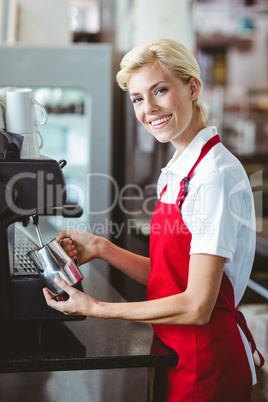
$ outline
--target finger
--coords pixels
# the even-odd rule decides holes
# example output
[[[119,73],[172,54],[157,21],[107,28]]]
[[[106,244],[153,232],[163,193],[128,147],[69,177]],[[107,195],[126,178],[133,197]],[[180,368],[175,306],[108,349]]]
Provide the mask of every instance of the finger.
[[[71,286],[64,280],[61,278],[57,277],[56,276],[54,280],[56,284],[70,296],[74,293],[75,289]]]
[[[57,237],[57,241],[61,241],[62,240],[70,237],[70,230],[63,230],[59,232]]]
[[[47,305],[51,306],[52,308],[54,304],[57,304],[57,301],[53,298],[56,297],[52,295],[50,291],[46,288],[43,288],[43,292]]]
[[[71,251],[67,254],[71,257],[71,258],[77,260],[78,262],[77,255],[77,250],[75,249]]]
[[[47,288],[43,288],[43,293],[48,306],[56,310],[64,313],[65,314],[64,310],[66,301],[64,299],[57,301],[55,299],[51,294],[51,293]]]
[[[72,259],[76,259],[77,257],[77,251],[76,249],[72,249],[68,250],[64,249],[65,253]]]
[[[59,242],[61,246],[62,247],[64,248],[68,246],[73,244],[72,240],[70,239],[66,240],[62,240]]]
[[[64,301],[62,302],[66,301],[64,297],[62,296],[64,295],[59,295],[58,297],[57,295],[57,299],[60,303],[60,301]]]
[[[75,245],[71,244],[67,244],[69,245],[64,245],[66,246],[62,247],[65,252],[67,253],[71,252],[75,250]]]

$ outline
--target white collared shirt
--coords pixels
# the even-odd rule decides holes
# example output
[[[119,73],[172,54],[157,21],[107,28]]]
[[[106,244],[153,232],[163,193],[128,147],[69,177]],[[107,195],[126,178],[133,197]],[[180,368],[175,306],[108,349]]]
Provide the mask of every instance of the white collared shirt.
[[[251,187],[246,173],[239,160],[225,148],[222,143],[217,143],[208,153],[198,165],[190,182],[188,194],[183,204],[181,213],[185,224],[192,235],[190,254],[196,254],[201,253],[218,255],[226,258],[224,270],[233,286],[236,306],[240,302],[248,283],[254,259],[256,242],[255,214],[253,197]],[[162,171],[158,181],[158,197],[165,184],[168,183],[167,190],[160,201],[175,204],[179,191],[180,181],[187,175],[196,161],[204,144],[217,133],[216,127],[207,127],[198,133],[180,156],[175,152],[173,157]],[[255,368],[248,342],[239,328],[246,349],[253,375],[253,383],[256,382]]]

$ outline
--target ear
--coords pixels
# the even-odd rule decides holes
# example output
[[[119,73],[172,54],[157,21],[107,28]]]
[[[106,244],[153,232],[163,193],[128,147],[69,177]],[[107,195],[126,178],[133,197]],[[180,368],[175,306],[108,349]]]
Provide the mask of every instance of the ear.
[[[199,90],[199,84],[196,78],[192,77],[190,80],[189,85],[190,83],[190,93],[192,101],[196,100],[198,98]]]

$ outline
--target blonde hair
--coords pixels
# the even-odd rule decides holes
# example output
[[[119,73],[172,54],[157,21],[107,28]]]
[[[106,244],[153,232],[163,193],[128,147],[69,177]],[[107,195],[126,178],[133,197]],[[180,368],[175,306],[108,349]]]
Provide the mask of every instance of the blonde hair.
[[[201,115],[203,120],[207,122],[208,116],[208,112],[203,105],[201,100],[203,85],[200,75],[200,68],[194,56],[181,44],[171,40],[165,39],[158,39],[150,42],[142,46],[135,47],[124,56],[120,64],[121,70],[116,74],[116,79],[120,87],[124,90],[128,90],[128,85],[131,75],[139,68],[149,65],[160,65],[164,71],[167,71],[184,82],[184,83],[188,83],[192,77],[197,80],[199,87],[198,97],[194,102],[194,104]]]

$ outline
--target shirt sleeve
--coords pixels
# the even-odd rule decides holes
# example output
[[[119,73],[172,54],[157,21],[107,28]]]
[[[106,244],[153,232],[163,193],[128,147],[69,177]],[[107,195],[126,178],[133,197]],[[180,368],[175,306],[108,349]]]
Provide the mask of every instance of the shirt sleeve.
[[[247,221],[248,214],[251,214],[252,202],[246,178],[242,179],[241,182],[237,182],[233,176],[228,172],[218,170],[207,175],[197,189],[192,184],[187,197],[189,202],[184,202],[182,209],[182,215],[185,223],[192,235],[190,254],[204,253],[209,254],[218,255],[226,258],[228,262],[232,261],[236,247],[238,232]]]

